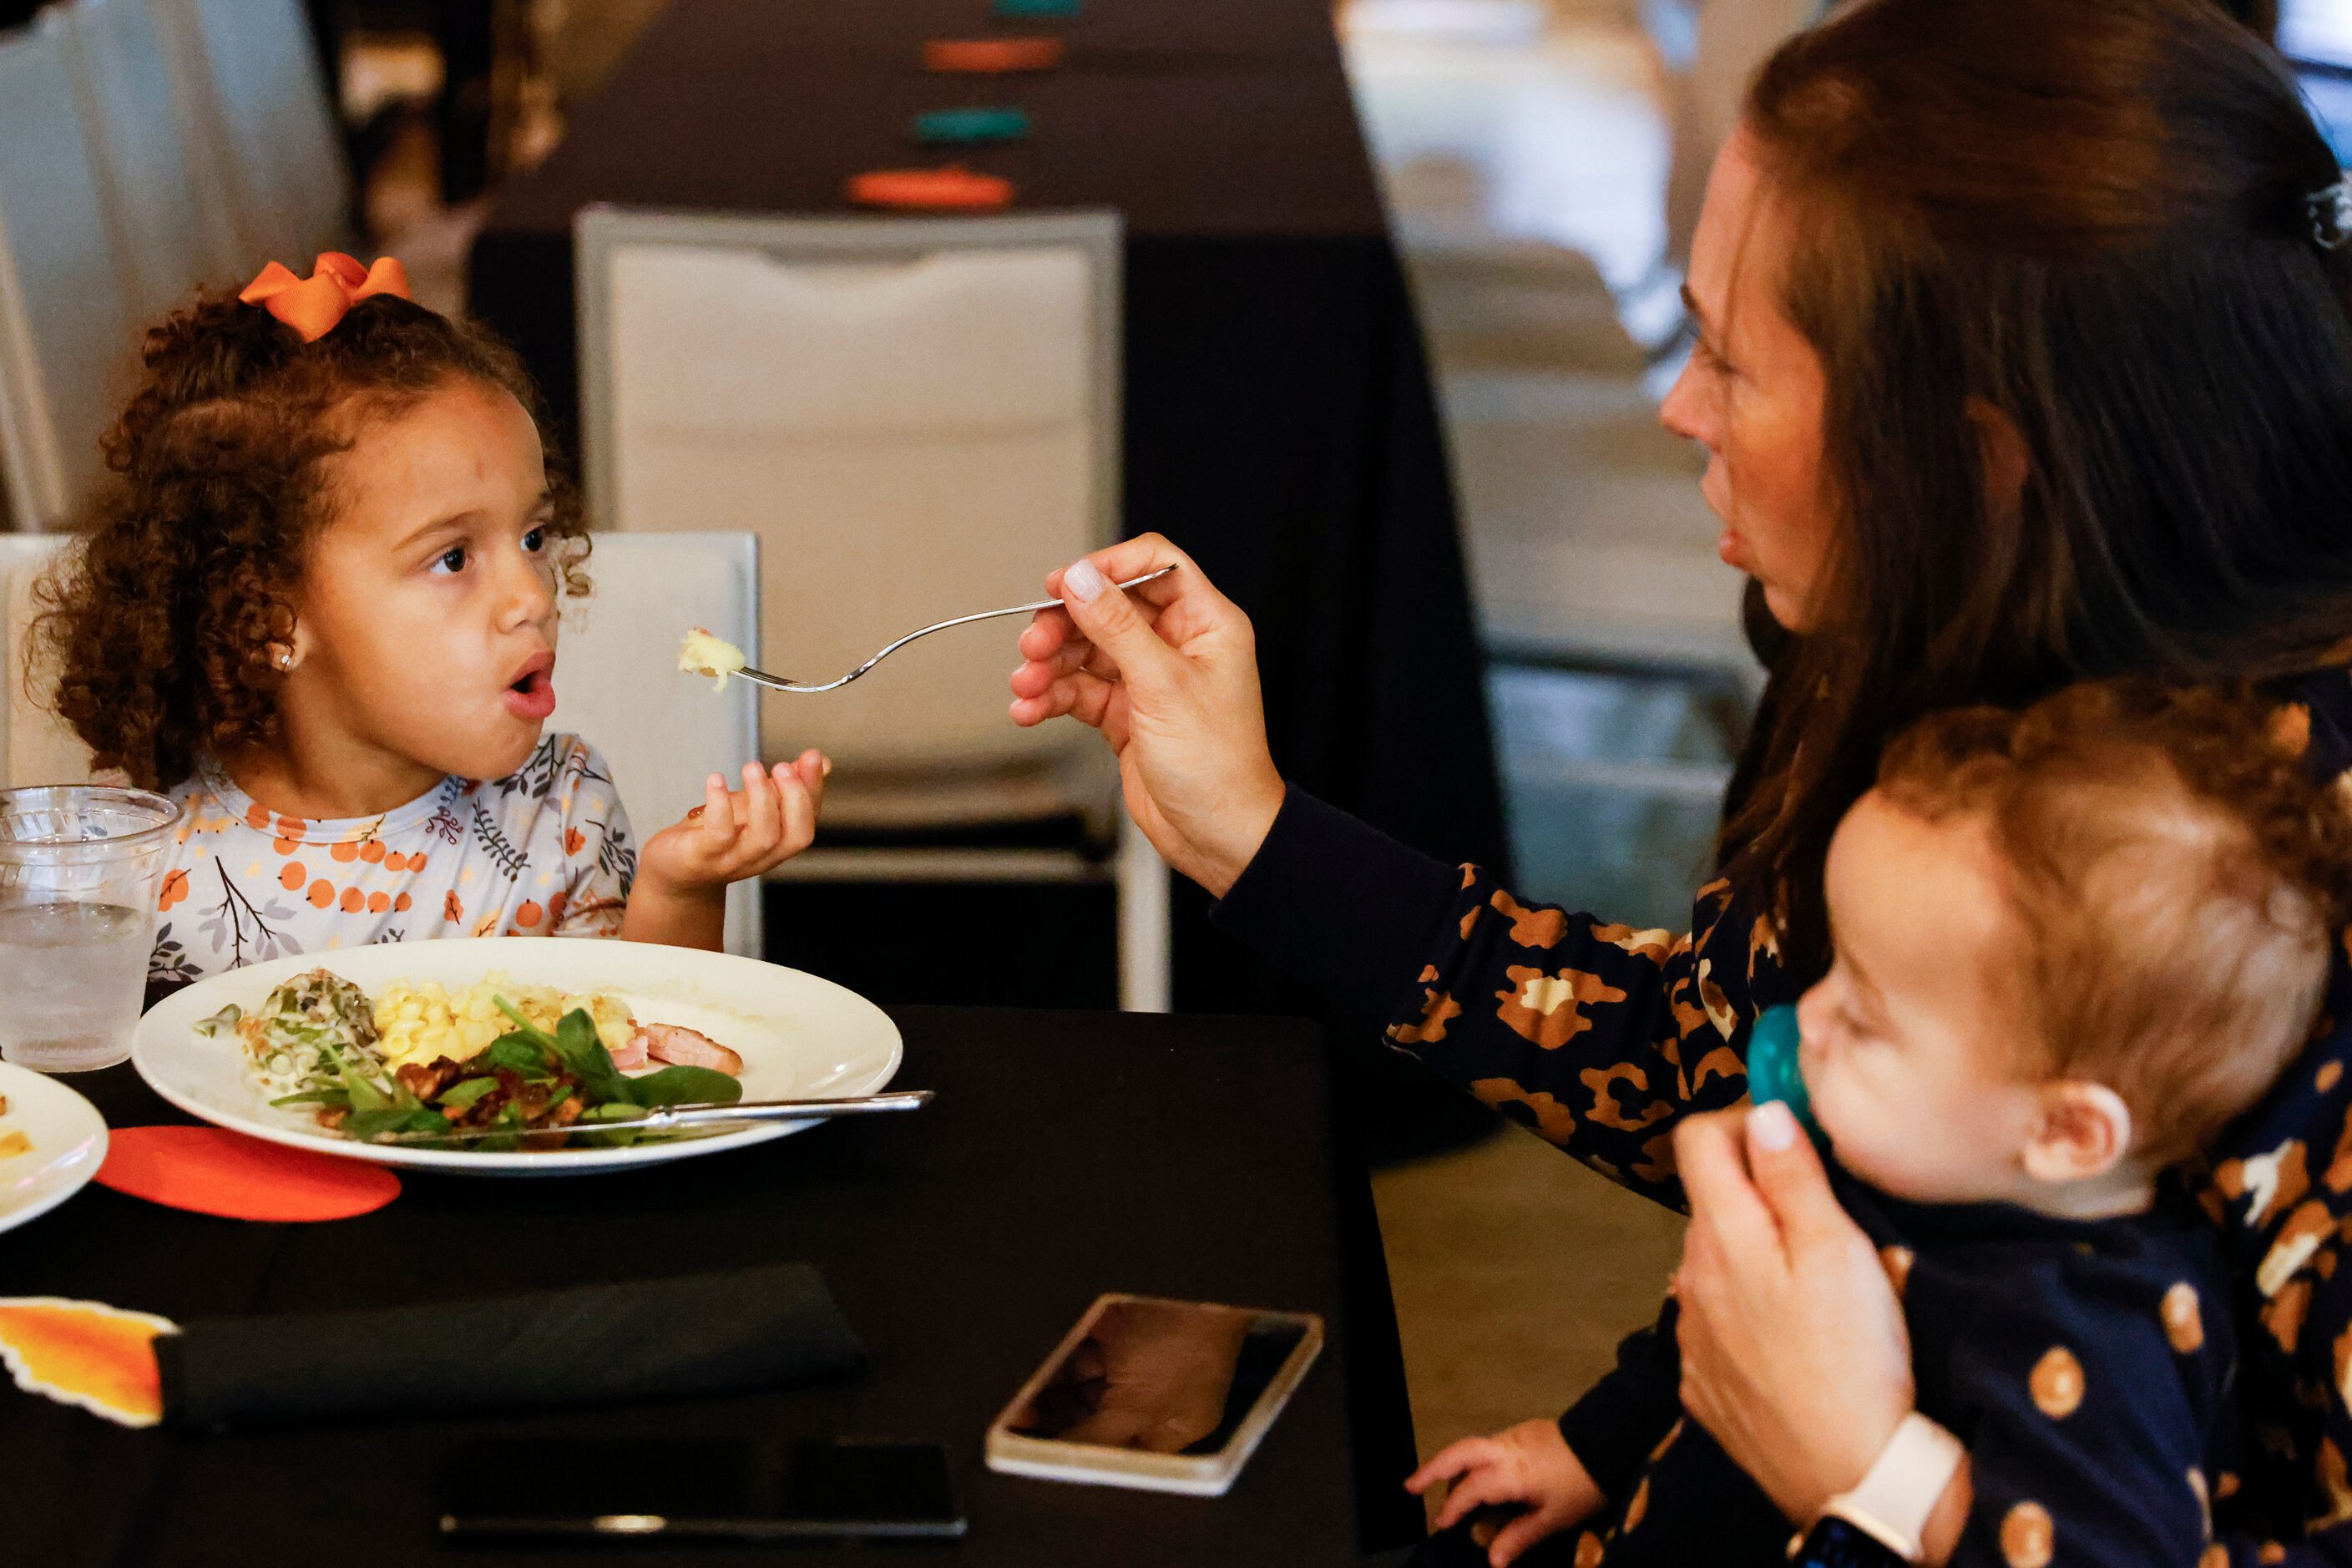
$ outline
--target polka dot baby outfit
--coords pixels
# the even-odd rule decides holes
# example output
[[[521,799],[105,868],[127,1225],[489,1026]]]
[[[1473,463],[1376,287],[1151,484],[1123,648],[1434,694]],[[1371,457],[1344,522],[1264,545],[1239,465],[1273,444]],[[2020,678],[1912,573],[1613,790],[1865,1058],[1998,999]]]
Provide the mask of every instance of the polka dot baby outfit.
[[[616,936],[636,862],[625,812],[601,755],[575,735],[550,734],[515,773],[488,783],[449,777],[415,801],[376,816],[313,822],[273,814],[209,766],[171,793],[184,812],[161,885],[150,982],[191,982],[254,962],[373,943],[439,937],[508,935]]]
[[[2231,1394],[2234,1334],[2218,1237],[2183,1196],[2171,1193],[2147,1213],[2095,1221],[2060,1220],[2006,1205],[1921,1205],[1898,1201],[1832,1171],[1840,1202],[1873,1239],[1905,1309],[1920,1410],[1955,1433],[1969,1449],[1975,1501],[1950,1563],[1962,1568],[2049,1568],[2052,1564],[2222,1565],[2229,1554],[2214,1542],[2214,1514],[2232,1512],[2240,1490],[2238,1422]],[[1611,1500],[1601,1516],[1568,1533],[1556,1550],[1580,1568],[1785,1563],[1792,1525],[1681,1407],[1672,1301],[1658,1322],[1623,1343],[1616,1368],[1559,1420],[1563,1436]]]

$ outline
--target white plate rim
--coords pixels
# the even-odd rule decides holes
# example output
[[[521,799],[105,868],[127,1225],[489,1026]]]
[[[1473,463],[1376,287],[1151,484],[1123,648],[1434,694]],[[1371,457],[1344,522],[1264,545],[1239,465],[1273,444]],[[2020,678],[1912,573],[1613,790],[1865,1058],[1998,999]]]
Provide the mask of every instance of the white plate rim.
[[[154,1060],[163,1047],[150,1019],[202,1006],[204,999],[183,1000],[201,992],[273,986],[285,977],[320,968],[331,969],[357,953],[416,953],[426,949],[475,948],[498,952],[483,967],[508,969],[520,983],[544,984],[528,971],[531,953],[557,943],[614,942],[619,939],[487,937],[436,939],[285,957],[210,976],[165,998],[143,1014],[134,1033],[131,1063],[144,1083],[165,1101],[209,1124],[287,1147],[404,1169],[489,1176],[561,1176],[646,1167],[764,1143],[822,1124],[822,1120],[766,1124],[691,1139],[614,1149],[570,1149],[541,1152],[475,1152],[359,1143],[225,1111],[177,1088]],[[869,1015],[888,1036],[887,1059],[871,1075],[841,1087],[843,1095],[876,1093],[897,1075],[904,1056],[903,1036],[887,1014],[867,997],[821,976],[760,960],[701,950],[663,948],[665,953],[688,954],[691,965],[750,966],[836,994]],[[394,962],[371,956],[369,963]]]
[[[95,1177],[110,1152],[110,1132],[102,1115],[87,1097],[53,1076],[39,1073],[17,1064],[0,1062],[0,1095],[21,1094],[24,1081],[29,1079],[68,1099],[67,1116],[87,1118],[89,1130],[83,1141],[51,1163],[52,1168],[67,1172],[67,1179],[50,1192],[23,1205],[0,1211],[0,1234],[12,1230],[54,1210],[79,1193]]]

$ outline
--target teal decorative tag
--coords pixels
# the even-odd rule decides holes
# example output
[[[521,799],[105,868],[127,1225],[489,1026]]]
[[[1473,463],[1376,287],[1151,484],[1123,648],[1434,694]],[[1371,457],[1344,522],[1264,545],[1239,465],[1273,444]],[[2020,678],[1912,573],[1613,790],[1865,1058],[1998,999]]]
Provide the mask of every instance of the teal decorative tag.
[[[1028,111],[1016,107],[986,107],[938,110],[917,115],[914,124],[917,140],[927,144],[964,144],[1013,141],[1026,137],[1032,129]]]

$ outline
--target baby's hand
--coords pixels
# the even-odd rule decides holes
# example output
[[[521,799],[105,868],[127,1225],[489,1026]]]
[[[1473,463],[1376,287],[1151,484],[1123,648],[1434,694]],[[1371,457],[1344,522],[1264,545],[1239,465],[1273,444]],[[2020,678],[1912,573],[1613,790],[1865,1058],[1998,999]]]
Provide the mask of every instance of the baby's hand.
[[[722,775],[714,773],[707,780],[705,803],[690,811],[686,818],[651,837],[641,850],[639,878],[680,892],[723,889],[729,883],[756,877],[807,847],[813,840],[824,783],[832,763],[813,749],[792,763],[777,764],[771,773],[757,763],[745,764],[742,790],[730,793]]]
[[[1606,1501],[1599,1488],[1566,1442],[1554,1420],[1530,1420],[1487,1437],[1470,1437],[1447,1446],[1406,1479],[1406,1489],[1419,1497],[1442,1479],[1453,1482],[1434,1527],[1449,1529],[1482,1507],[1525,1505],[1528,1510],[1504,1524],[1488,1547],[1491,1568],[1504,1568],[1537,1542],[1591,1516]]]

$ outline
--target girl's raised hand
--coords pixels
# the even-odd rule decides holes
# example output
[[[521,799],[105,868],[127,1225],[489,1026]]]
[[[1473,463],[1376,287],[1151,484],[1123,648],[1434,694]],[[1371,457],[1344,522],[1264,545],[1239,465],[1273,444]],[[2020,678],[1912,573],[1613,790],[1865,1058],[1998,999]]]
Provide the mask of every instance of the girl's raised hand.
[[[718,951],[724,943],[725,889],[733,882],[757,877],[811,845],[830,763],[814,749],[769,771],[755,763],[744,766],[742,790],[730,792],[723,776],[713,773],[707,782],[705,803],[645,842],[624,917],[622,934],[627,939]]]
[[[669,890],[723,889],[728,884],[761,875],[812,844],[830,761],[813,749],[793,761],[765,771],[758,763],[744,765],[741,790],[730,790],[723,776],[713,773],[706,782],[706,800],[684,819],[649,838],[640,855],[639,881],[664,884]]]

